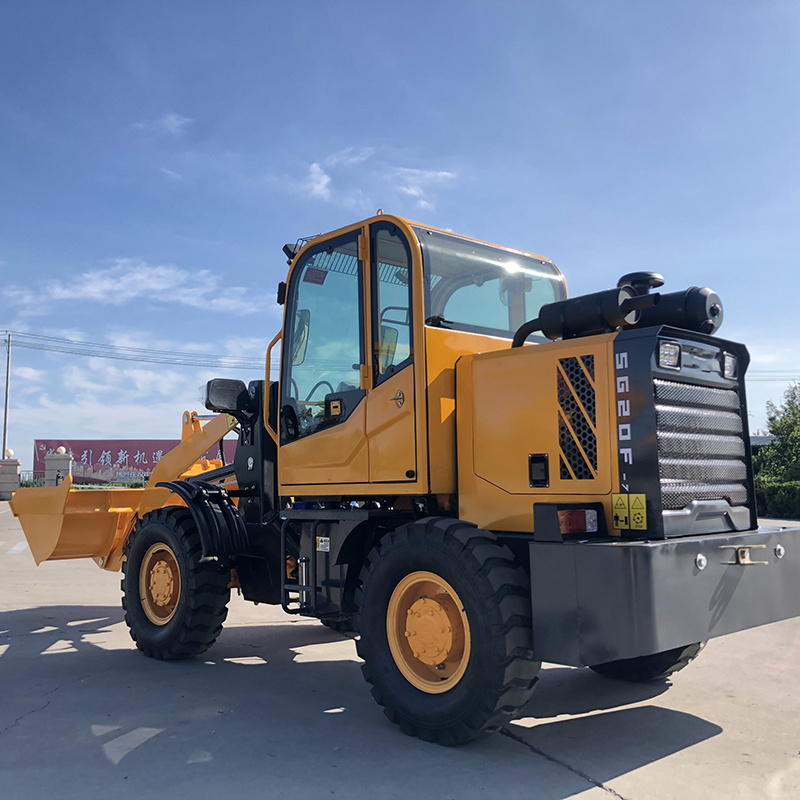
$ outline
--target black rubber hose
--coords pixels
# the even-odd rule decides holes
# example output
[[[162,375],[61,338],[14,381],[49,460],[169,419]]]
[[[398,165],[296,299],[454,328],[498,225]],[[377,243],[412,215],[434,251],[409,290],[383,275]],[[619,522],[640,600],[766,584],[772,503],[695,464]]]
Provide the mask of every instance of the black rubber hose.
[[[538,317],[524,323],[516,331],[513,338],[511,347],[516,348],[522,346],[530,334],[541,330],[541,325]]]

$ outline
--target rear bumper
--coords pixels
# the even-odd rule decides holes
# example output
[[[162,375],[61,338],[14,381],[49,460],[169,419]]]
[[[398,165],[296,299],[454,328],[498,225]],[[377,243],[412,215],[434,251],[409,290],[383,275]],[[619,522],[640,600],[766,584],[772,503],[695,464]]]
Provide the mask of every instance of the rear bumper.
[[[733,534],[717,534],[647,542],[530,542],[534,653],[536,660],[582,666],[653,653],[800,615],[800,529],[763,529]]]

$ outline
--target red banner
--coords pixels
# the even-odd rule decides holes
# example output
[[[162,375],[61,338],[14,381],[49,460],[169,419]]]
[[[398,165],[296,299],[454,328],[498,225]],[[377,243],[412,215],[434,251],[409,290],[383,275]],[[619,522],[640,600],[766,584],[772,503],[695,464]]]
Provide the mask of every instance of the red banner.
[[[90,482],[102,482],[126,480],[139,480],[148,476],[161,458],[179,444],[181,440],[111,440],[37,439],[34,443],[34,471],[45,471],[45,456],[56,453],[58,447],[64,447],[65,451],[73,456],[72,475],[76,478],[86,479]],[[226,463],[232,463],[236,447],[236,439],[223,441]],[[219,448],[216,446],[202,457],[210,459],[219,459]]]

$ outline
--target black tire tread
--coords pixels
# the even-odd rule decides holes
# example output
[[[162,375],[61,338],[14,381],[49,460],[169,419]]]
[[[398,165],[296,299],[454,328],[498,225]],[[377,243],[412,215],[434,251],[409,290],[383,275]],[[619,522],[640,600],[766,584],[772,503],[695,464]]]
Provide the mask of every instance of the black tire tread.
[[[408,735],[445,745],[459,745],[491,734],[515,716],[529,700],[536,684],[540,663],[532,661],[532,643],[530,597],[527,575],[514,563],[512,553],[507,547],[498,545],[493,535],[463,521],[446,518],[429,518],[398,529],[384,536],[370,554],[361,574],[361,585],[356,594],[357,605],[361,610],[364,599],[364,591],[376,566],[389,550],[420,538],[457,557],[479,590],[483,603],[481,613],[489,616],[492,686],[468,718],[447,728],[421,724],[410,719],[394,705],[382,687],[381,677],[374,670],[361,627],[360,615],[356,618],[357,629],[362,635],[357,644],[358,655],[364,660],[361,671],[371,687],[372,696],[384,709],[385,715]]]
[[[640,683],[653,682],[663,680],[686,667],[690,662],[696,658],[705,646],[705,642],[699,642],[649,655],[609,662],[603,664],[591,665],[590,669],[605,677],[629,682]]]
[[[208,650],[218,638],[227,615],[227,605],[230,595],[228,574],[214,561],[201,561],[202,547],[191,513],[183,507],[168,507],[148,513],[138,522],[125,548],[125,559],[122,566],[122,604],[130,634],[138,649],[148,657],[160,660],[177,660],[190,658]],[[171,530],[177,538],[187,566],[187,576],[182,576],[185,590],[185,608],[177,613],[169,624],[175,629],[166,641],[154,644],[147,635],[147,625],[153,625],[148,621],[142,629],[141,609],[129,607],[129,580],[134,603],[138,605],[138,574],[129,574],[131,548],[142,529],[154,522],[163,525]]]
[[[342,634],[352,634],[355,630],[352,617],[347,619],[327,618],[320,618],[320,622],[331,631]]]

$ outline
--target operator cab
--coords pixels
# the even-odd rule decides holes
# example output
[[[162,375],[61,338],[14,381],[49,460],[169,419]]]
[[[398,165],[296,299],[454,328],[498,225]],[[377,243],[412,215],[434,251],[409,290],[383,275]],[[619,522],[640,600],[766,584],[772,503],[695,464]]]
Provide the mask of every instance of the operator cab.
[[[431,426],[455,425],[445,404],[435,411],[430,403],[455,394],[451,373],[432,386],[443,370],[452,371],[459,354],[506,347],[521,323],[537,314],[540,306],[565,298],[564,277],[548,259],[491,245],[382,215],[307,242],[294,258],[287,281],[279,402],[279,494],[292,496],[355,493],[357,484],[359,493],[430,493],[428,443]],[[431,335],[437,342],[438,363],[432,364]]]

